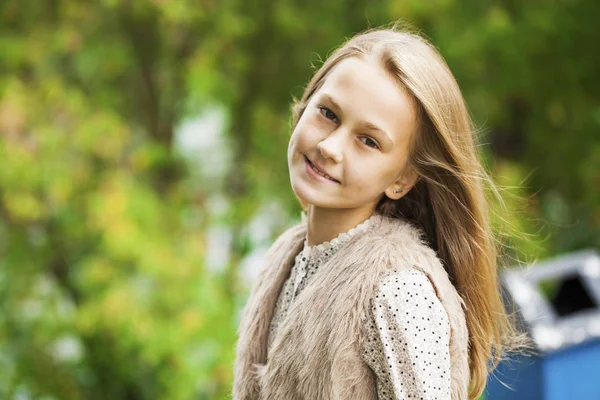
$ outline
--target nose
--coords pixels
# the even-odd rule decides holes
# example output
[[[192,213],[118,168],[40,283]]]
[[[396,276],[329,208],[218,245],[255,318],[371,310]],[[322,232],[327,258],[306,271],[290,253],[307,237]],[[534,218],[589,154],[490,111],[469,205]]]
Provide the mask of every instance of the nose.
[[[341,130],[337,130],[328,135],[326,138],[317,144],[318,149],[324,158],[329,158],[333,160],[337,163],[340,163],[343,159],[343,145],[344,137]]]

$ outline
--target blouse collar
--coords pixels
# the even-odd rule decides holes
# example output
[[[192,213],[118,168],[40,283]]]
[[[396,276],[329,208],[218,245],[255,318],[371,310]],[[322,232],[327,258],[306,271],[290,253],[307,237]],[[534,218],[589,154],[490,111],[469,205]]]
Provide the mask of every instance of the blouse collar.
[[[309,246],[307,236],[304,238],[304,247],[301,253],[308,259],[312,259],[321,257],[325,253],[326,256],[330,256],[338,249],[348,242],[353,237],[357,234],[366,230],[372,225],[374,220],[376,217],[376,213],[374,213],[366,220],[345,232],[340,233],[338,236],[329,241],[326,241],[317,245],[313,245]]]

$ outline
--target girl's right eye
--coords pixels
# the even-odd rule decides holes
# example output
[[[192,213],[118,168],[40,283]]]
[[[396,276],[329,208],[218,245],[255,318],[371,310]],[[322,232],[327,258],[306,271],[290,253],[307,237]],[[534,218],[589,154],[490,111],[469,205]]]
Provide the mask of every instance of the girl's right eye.
[[[327,107],[319,106],[318,108],[320,113],[326,118],[332,121],[337,123],[337,116],[329,109]]]

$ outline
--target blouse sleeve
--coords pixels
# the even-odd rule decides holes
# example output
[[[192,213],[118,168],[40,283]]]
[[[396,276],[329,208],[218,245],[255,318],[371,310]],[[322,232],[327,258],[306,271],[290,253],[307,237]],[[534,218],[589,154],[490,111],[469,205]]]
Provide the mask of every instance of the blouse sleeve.
[[[375,373],[379,400],[389,399],[416,400],[443,400],[450,399],[450,361],[449,350],[450,328],[447,314],[426,274],[414,268],[405,268],[386,276],[380,283],[371,304],[371,320],[367,327],[368,336],[364,348],[365,361]]]

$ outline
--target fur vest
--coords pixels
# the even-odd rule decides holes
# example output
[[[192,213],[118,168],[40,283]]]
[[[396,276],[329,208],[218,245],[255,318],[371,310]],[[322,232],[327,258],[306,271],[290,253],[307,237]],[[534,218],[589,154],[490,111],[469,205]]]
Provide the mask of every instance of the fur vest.
[[[278,329],[271,348],[267,351],[269,327],[280,291],[289,275],[296,256],[302,249],[307,230],[305,219],[279,236],[267,253],[256,283],[243,310],[239,327],[234,369],[233,400],[301,400],[377,400],[377,392],[374,374],[361,358],[360,350],[364,339],[363,328],[366,322],[371,298],[379,282],[386,273],[397,269],[414,267],[426,273],[433,285],[437,295],[448,314],[450,324],[451,400],[466,400],[469,381],[468,350],[468,335],[464,311],[465,304],[450,281],[448,275],[436,254],[424,241],[422,230],[404,220],[377,215],[368,230],[355,236],[327,262],[322,265],[311,279],[311,284],[298,295]]]

